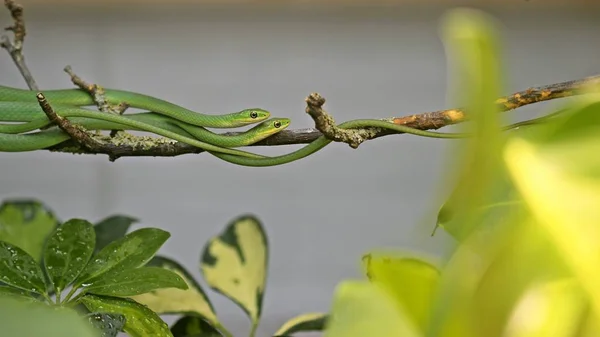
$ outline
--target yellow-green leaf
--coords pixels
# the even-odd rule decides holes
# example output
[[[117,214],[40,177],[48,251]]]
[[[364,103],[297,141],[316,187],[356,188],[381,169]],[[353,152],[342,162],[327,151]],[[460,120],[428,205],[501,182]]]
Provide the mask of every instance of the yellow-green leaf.
[[[212,238],[205,247],[201,260],[201,269],[204,277],[211,288],[231,299],[247,313],[255,327],[260,319],[263,297],[267,275],[268,253],[268,243],[266,235],[260,222],[256,217],[248,215],[235,218],[219,236]]]
[[[89,311],[99,313],[119,314],[125,317],[124,331],[132,337],[145,337],[149,336],[158,337],[173,337],[168,325],[155,313],[144,305],[140,304],[129,298],[120,298],[87,294],[80,298],[80,301]]]
[[[449,68],[455,72],[455,92],[452,96],[460,103],[467,117],[472,123],[472,129],[467,132],[474,134],[461,144],[461,149],[448,155],[458,164],[448,165],[446,176],[455,177],[449,181],[452,191],[450,195],[439,211],[436,227],[440,226],[458,240],[462,242],[479,224],[477,215],[472,212],[491,202],[491,192],[498,188],[493,180],[502,168],[500,155],[504,140],[501,130],[501,115],[494,101],[500,94],[501,82],[501,69],[499,59],[499,44],[493,19],[481,11],[470,9],[454,9],[445,14],[442,26],[442,36],[447,55]],[[458,167],[458,172],[454,172],[454,166]]]
[[[145,266],[151,266],[165,268],[177,274],[186,282],[188,289],[184,290],[173,288],[158,289],[147,293],[131,297],[138,302],[147,306],[155,312],[159,314],[195,314],[205,318],[212,324],[216,326],[220,325],[214,308],[212,304],[204,291],[194,278],[185,268],[175,261],[161,256],[156,256]]]
[[[380,253],[374,252],[363,256],[363,268],[370,281],[384,287],[412,321],[414,325],[419,327],[422,332],[426,330],[436,293],[440,276],[439,270],[431,264],[423,260],[410,257],[402,257],[394,254]]]
[[[54,214],[43,204],[34,200],[12,200],[4,202],[0,207],[0,240],[7,242],[19,247],[25,251],[37,261],[41,261],[44,244],[47,237],[55,228],[59,223]]]
[[[288,336],[294,333],[300,332],[315,331],[319,331],[323,330],[326,323],[327,318],[327,314],[323,313],[307,313],[295,317],[289,320],[282,325],[277,331],[274,335],[274,337],[283,336]]]
[[[586,313],[588,303],[584,293],[575,279],[570,278],[538,284],[529,288],[521,298],[508,320],[504,330],[504,336],[517,337],[575,336],[573,332],[578,330],[582,318]]]
[[[322,337],[419,337],[423,336],[404,313],[385,289],[378,285],[372,283],[359,281],[344,281],[337,286],[335,291],[331,311]]]
[[[592,300],[592,304],[596,311],[600,312],[600,288],[596,285],[600,284],[600,237],[600,206],[600,180],[589,177],[568,172],[553,156],[543,156],[534,144],[522,139],[513,139],[507,146],[505,156],[510,170],[519,189],[532,212],[536,222],[548,232],[550,238],[556,246],[565,262],[569,265],[588,293]],[[600,141],[594,140],[587,143],[595,143],[596,147],[600,150]]]

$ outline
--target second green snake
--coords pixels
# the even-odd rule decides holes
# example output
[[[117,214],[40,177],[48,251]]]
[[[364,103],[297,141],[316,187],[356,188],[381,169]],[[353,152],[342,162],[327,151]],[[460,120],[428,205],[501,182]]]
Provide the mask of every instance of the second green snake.
[[[270,117],[270,113],[263,109],[255,108],[242,110],[238,112],[218,115],[201,114],[162,99],[129,91],[110,89],[105,89],[105,97],[108,103],[115,105],[126,103],[133,108],[143,109],[174,118],[192,125],[215,128],[231,128],[244,126],[264,121]],[[83,90],[79,89],[62,89],[58,90],[41,90],[52,106],[58,104],[76,106],[90,106],[95,104],[92,96]],[[0,86],[0,101],[13,101],[37,103],[36,91],[5,86]]]

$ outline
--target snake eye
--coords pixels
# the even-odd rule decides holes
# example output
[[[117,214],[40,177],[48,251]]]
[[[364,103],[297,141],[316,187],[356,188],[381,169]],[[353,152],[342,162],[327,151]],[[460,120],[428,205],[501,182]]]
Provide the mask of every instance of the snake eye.
[[[250,116],[253,120],[254,119],[258,117],[258,115],[256,111],[252,111],[250,114]]]
[[[281,127],[281,122],[279,121],[275,121],[274,123],[274,127],[277,128]]]

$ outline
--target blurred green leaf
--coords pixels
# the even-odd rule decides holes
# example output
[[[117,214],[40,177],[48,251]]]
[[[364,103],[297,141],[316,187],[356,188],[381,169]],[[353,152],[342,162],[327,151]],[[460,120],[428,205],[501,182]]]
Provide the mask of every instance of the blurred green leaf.
[[[442,36],[447,55],[449,67],[454,73],[456,93],[452,96],[459,101],[468,119],[473,122],[472,130],[473,136],[466,139],[461,151],[451,152],[452,160],[458,162],[458,173],[448,169],[449,175],[456,175],[457,179],[451,179],[452,192],[439,211],[436,227],[440,226],[458,240],[462,241],[480,224],[477,214],[472,212],[490,203],[492,195],[497,188],[494,178],[502,170],[501,149],[504,143],[504,137],[501,132],[501,115],[494,99],[501,95],[502,80],[500,75],[502,71],[499,60],[500,54],[495,22],[491,17],[479,10],[460,8],[447,12],[442,21]],[[460,156],[457,152],[464,152]]]
[[[2,336],[19,337],[63,337],[67,336],[88,337],[98,337],[97,332],[75,311],[68,308],[57,306],[49,306],[40,302],[26,302],[12,298],[5,298],[0,296],[0,324]]]
[[[145,264],[151,259],[170,236],[170,233],[158,228],[142,228],[128,234],[124,237],[112,242],[106,246],[92,258],[84,270],[76,280],[76,285],[81,285],[90,282],[103,274],[109,273],[118,273],[123,270],[140,267]]]
[[[72,219],[57,227],[48,240],[44,252],[44,265],[47,273],[57,292],[64,290],[66,286],[73,282],[85,267],[93,254],[95,239],[95,232],[90,222],[80,219]]]
[[[0,241],[0,280],[4,283],[17,288],[40,294],[44,294],[47,290],[42,271],[39,265],[27,252],[16,246],[6,242]]]
[[[125,323],[125,316],[117,314],[93,313],[87,316],[90,324],[95,328],[100,331],[100,337],[116,337],[123,330]]]
[[[419,337],[423,336],[404,313],[385,289],[378,285],[371,283],[359,281],[344,281],[337,286],[334,294],[332,308],[322,337]]]
[[[145,293],[160,288],[168,288],[187,289],[187,285],[181,277],[172,271],[158,267],[140,267],[140,268],[124,270],[118,273],[105,274],[95,279],[89,286],[85,287],[85,292],[98,295],[117,296],[117,297],[132,296]]]
[[[600,290],[597,286],[600,282],[600,271],[597,267],[600,263],[600,210],[597,206],[600,202],[600,180],[593,177],[575,174],[564,169],[560,162],[556,160],[556,156],[544,156],[533,143],[520,139],[513,139],[508,145],[506,151],[506,159],[517,185],[534,217],[535,222],[547,231],[550,239],[560,252],[560,256],[569,266],[582,283],[591,298],[595,311],[600,312]],[[596,148],[600,149],[600,141],[590,138],[588,144],[595,143]],[[568,152],[568,147],[563,149]],[[581,146],[587,146],[580,142]]]
[[[127,298],[120,298],[87,294],[80,298],[81,303],[91,312],[97,312],[123,315],[125,318],[125,324],[123,330],[132,337],[145,337],[149,336],[162,337],[173,337],[167,324],[155,313],[147,307]]]
[[[127,232],[132,224],[138,222],[138,219],[122,215],[115,215],[106,218],[98,222],[94,227],[96,235],[96,242],[95,253],[99,252],[104,247],[114,241],[125,236]]]
[[[581,318],[586,312],[588,303],[585,294],[580,288],[578,283],[575,279],[569,278],[534,284],[523,295],[503,328],[504,336],[518,337],[573,336],[579,336],[578,332]]]
[[[222,337],[223,335],[215,328],[211,324],[200,317],[194,316],[184,316],[177,321],[171,328],[171,331],[174,337]]]
[[[175,288],[164,288],[131,297],[136,301],[147,306],[155,312],[159,314],[197,314],[206,319],[215,326],[219,326],[220,324],[212,304],[204,291],[194,278],[182,265],[171,259],[161,256],[156,256],[145,265],[148,266],[161,267],[176,273],[187,282],[188,289],[184,290]]]
[[[6,242],[10,243],[21,248],[39,262],[42,257],[42,252],[46,238],[59,223],[53,213],[43,203],[33,200],[12,200],[3,202],[0,206],[0,240]]]
[[[437,290],[440,273],[436,267],[429,263],[416,258],[395,256],[395,254],[378,252],[373,252],[363,256],[363,267],[370,281],[379,285],[389,291],[392,297],[402,309],[415,326],[419,327],[423,333],[429,324],[429,318]]]
[[[328,315],[323,313],[307,313],[294,317],[283,324],[277,331],[274,335],[274,337],[289,336],[295,333],[301,332],[316,331],[322,331],[324,328],[327,321]]]
[[[206,281],[212,289],[228,297],[241,307],[249,316],[255,328],[260,320],[264,290],[267,276],[268,254],[268,241],[261,223],[255,216],[244,215],[234,219],[219,236],[211,238],[204,249],[201,260],[201,269]]]

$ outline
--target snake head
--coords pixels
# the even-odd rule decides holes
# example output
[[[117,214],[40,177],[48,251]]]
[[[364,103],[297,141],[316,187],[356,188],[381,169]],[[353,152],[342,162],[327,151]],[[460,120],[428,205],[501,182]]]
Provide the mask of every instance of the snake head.
[[[245,125],[257,123],[265,120],[270,117],[270,112],[266,110],[258,108],[251,108],[249,109],[245,109],[239,112],[238,117],[237,117],[241,125]]]
[[[290,125],[291,121],[289,118],[273,118],[262,122],[251,129],[248,132],[252,131],[252,133],[256,134],[256,141],[261,140],[279,132],[285,129]]]

